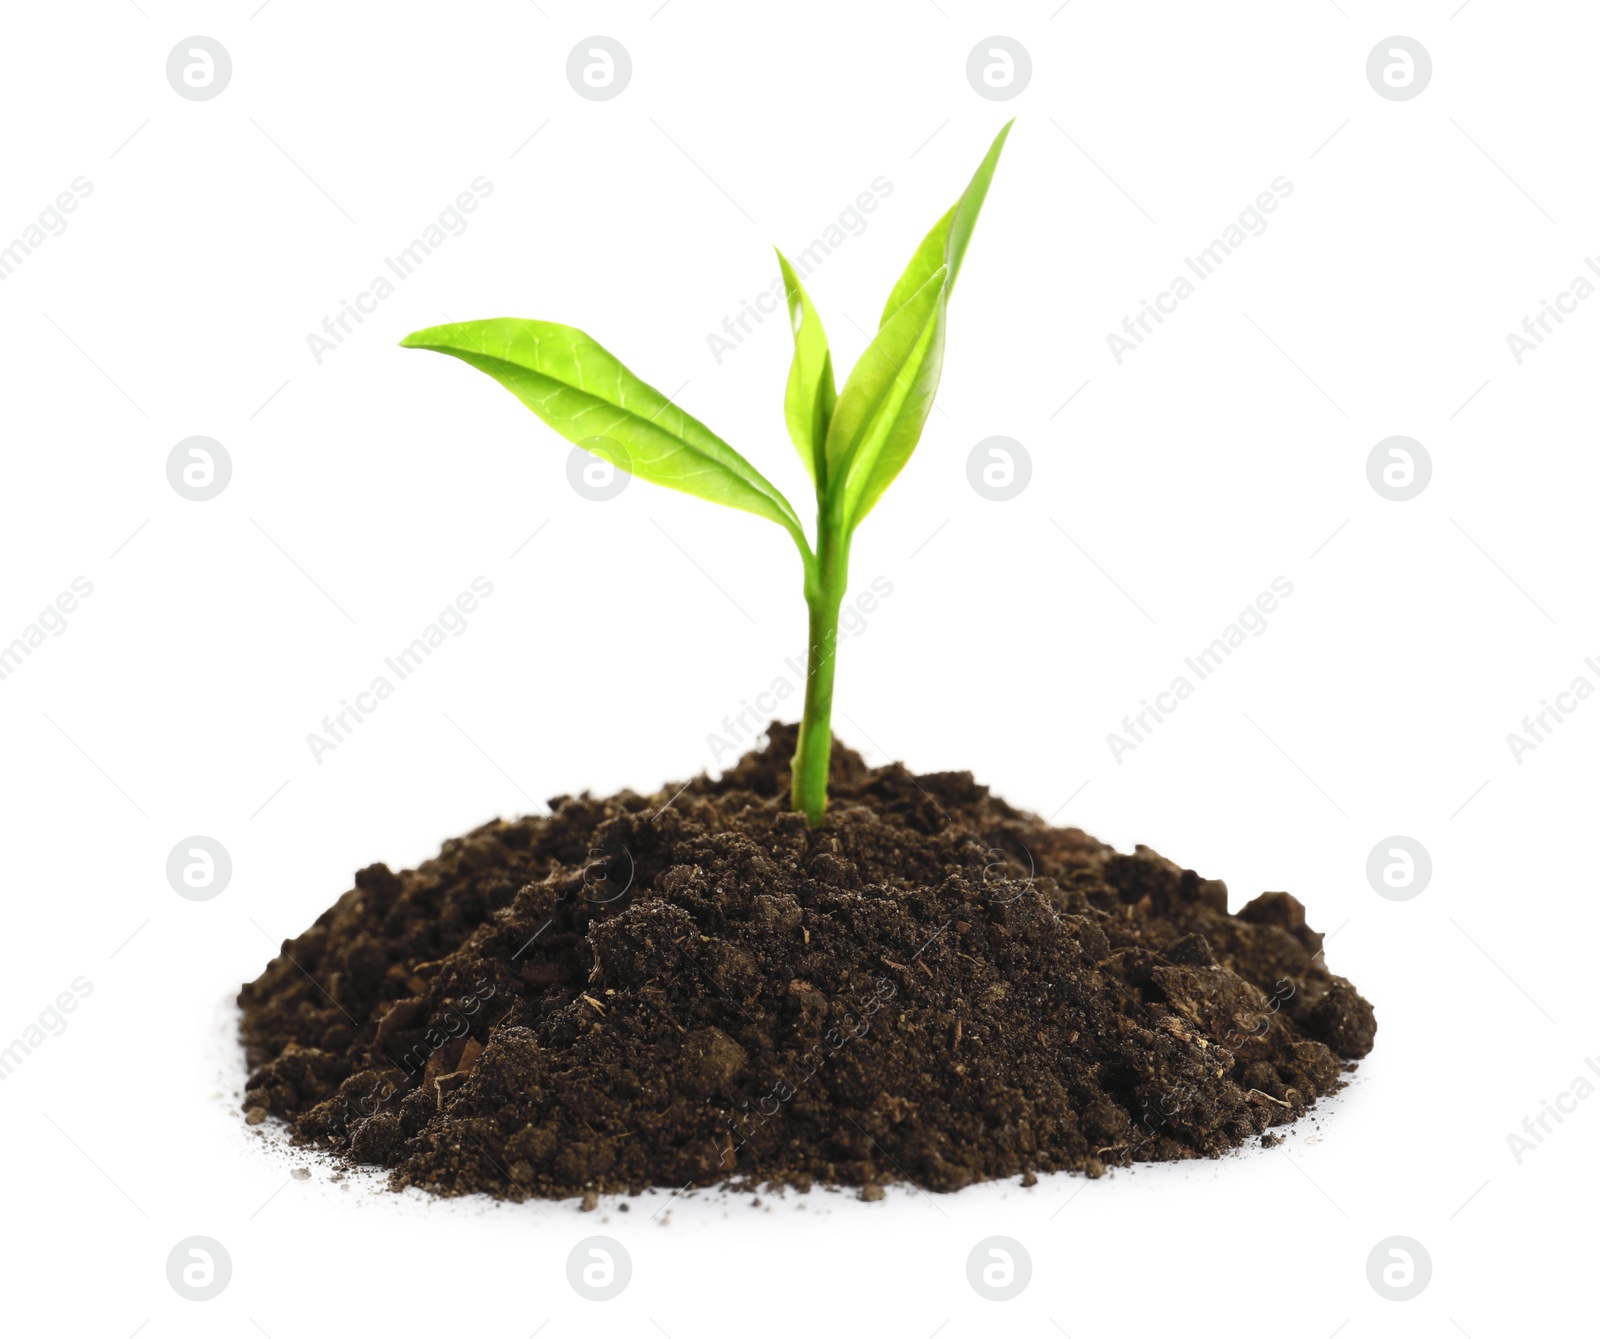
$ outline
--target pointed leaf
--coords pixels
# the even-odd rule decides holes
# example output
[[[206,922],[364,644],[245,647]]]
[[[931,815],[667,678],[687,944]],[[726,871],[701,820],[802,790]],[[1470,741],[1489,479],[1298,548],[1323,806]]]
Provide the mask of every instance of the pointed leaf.
[[[882,450],[889,445],[894,460],[887,476],[891,481],[914,446],[929,409],[943,354],[943,300],[947,271],[941,266],[911,298],[881,327],[853,369],[839,397],[829,429],[826,449],[830,494],[848,526],[854,524],[855,509],[878,475]]]
[[[959,200],[934,226],[921,242],[911,261],[891,292],[880,321],[881,326],[915,292],[922,287],[928,276],[941,265],[949,266],[949,288],[953,288],[996,167],[1013,122],[1008,122],[997,135]]]
[[[908,388],[874,452],[862,459],[846,485],[845,521],[852,532],[866,517],[901,472],[918,445],[938,387],[944,353],[948,287],[948,279],[914,353],[902,373],[902,380],[909,379]]]
[[[952,205],[920,242],[911,260],[894,286],[880,317],[880,329],[902,307],[907,299],[921,288],[934,271],[947,264],[946,255],[951,223],[959,206],[959,200],[956,205]]]
[[[414,332],[401,341],[404,347],[429,349],[454,356],[496,379],[561,435],[608,462],[647,481],[765,517],[803,538],[798,519],[784,496],[729,444],[635,375],[583,331],[556,323],[506,318],[442,325]]]
[[[870,447],[860,451],[851,466],[843,500],[845,523],[852,529],[862,522],[904,467],[917,446],[936,391],[942,367],[947,304],[1012,123],[1008,122],[999,132],[962,195],[927,234],[892,291],[880,321],[880,336],[899,323],[915,304],[924,302],[933,276],[941,272],[946,276],[937,293],[936,309],[928,319],[918,315],[921,331],[899,378],[898,403],[875,422]]]
[[[828,427],[837,398],[830,349],[818,313],[786,257],[778,251],[794,342],[794,353],[785,393],[785,415],[789,433],[820,495],[827,485],[825,445]]]

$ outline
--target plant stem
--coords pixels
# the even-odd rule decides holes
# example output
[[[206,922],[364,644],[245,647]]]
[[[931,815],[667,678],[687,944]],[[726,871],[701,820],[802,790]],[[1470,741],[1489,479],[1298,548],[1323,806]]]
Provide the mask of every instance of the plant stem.
[[[791,806],[805,813],[811,827],[821,826],[826,809],[831,745],[831,717],[840,610],[847,585],[849,537],[838,517],[830,516],[826,507],[819,508],[816,562],[807,572],[806,595],[809,616],[808,673],[803,716],[791,769]]]

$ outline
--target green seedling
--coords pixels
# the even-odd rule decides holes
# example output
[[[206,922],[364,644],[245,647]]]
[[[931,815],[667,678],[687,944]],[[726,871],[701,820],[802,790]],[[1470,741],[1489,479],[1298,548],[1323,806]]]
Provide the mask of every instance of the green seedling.
[[[801,556],[809,624],[807,689],[792,771],[791,802],[816,827],[826,812],[838,627],[853,534],[905,466],[920,438],[941,376],[948,301],[1010,127],[1006,123],[960,197],[927,234],[891,291],[876,333],[839,391],[821,320],[788,259],[778,253],[795,346],[783,404],[788,430],[814,486],[817,507],[814,548],[789,500],[734,448],[635,375],[591,337],[574,327],[543,321],[500,318],[440,325],[409,334],[401,345],[450,354],[498,380],[557,433],[618,468],[644,480],[764,517],[788,531]]]

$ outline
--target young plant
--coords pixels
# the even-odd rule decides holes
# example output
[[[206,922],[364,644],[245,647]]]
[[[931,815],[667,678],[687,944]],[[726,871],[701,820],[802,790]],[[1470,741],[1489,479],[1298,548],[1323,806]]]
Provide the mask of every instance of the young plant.
[[[877,332],[838,391],[829,348],[819,316],[788,259],[778,253],[795,345],[783,404],[788,431],[814,485],[817,506],[814,548],[792,506],[779,490],[725,441],[634,374],[582,330],[551,322],[503,318],[445,324],[411,333],[401,345],[450,354],[495,378],[558,433],[619,469],[651,482],[764,517],[788,531],[801,556],[809,617],[808,678],[797,748],[792,762],[791,803],[817,827],[826,812],[838,624],[853,534],[904,467],[920,439],[942,370],[947,305],[1007,135],[1010,122],[999,133],[962,195],[926,235],[888,297]]]

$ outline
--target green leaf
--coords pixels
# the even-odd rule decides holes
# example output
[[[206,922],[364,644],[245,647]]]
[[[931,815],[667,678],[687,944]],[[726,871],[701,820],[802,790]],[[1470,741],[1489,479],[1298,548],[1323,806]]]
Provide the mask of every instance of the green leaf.
[[[442,325],[414,332],[401,341],[403,347],[428,349],[454,356],[495,378],[558,433],[604,460],[647,481],[761,516],[785,527],[805,547],[799,520],[785,497],[732,447],[654,388],[638,378],[604,348],[581,330],[550,322],[499,318]]]
[[[880,327],[914,293],[922,287],[931,273],[941,265],[949,267],[949,288],[953,288],[996,167],[1013,122],[1008,122],[997,135],[962,195],[922,240],[911,261],[891,292],[880,320]]]
[[[941,265],[879,330],[847,378],[829,428],[826,449],[830,498],[849,531],[899,472],[915,445],[929,411],[943,356],[944,296],[948,271]]]
[[[779,251],[777,255],[781,268],[794,342],[794,353],[787,383],[784,408],[788,430],[820,497],[827,485],[825,441],[837,398],[830,350],[820,317],[787,258]]]
[[[935,395],[942,367],[947,304],[1012,123],[1008,122],[998,133],[960,198],[925,236],[891,293],[880,321],[879,340],[896,329],[895,346],[904,350],[892,387],[887,388],[867,430],[858,432],[859,442],[853,448],[842,500],[844,523],[852,530],[863,521],[904,467],[917,446]],[[853,371],[835,416],[841,415],[855,375]],[[833,467],[835,444],[830,433],[829,460]]]

